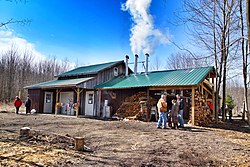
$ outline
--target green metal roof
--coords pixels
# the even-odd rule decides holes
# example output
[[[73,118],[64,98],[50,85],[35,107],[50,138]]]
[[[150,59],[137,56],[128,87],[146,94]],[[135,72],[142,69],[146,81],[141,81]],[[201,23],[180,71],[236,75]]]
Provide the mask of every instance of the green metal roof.
[[[120,89],[127,88],[146,87],[150,87],[171,86],[186,86],[197,85],[202,81],[204,80],[211,70],[214,70],[214,67],[198,67],[200,68],[186,69],[175,70],[159,71],[151,72],[146,75],[145,74],[131,75],[127,77],[123,77],[123,78],[120,77],[96,86],[95,88],[100,89]]]
[[[46,82],[41,83],[29,86],[26,86],[25,89],[43,88],[48,88],[65,87],[72,87],[76,86],[81,83],[85,82],[93,78],[94,77],[90,77],[88,78],[83,78],[73,79],[57,80],[53,80]]]
[[[123,59],[122,61],[118,61],[106,63],[93,65],[85,66],[80,67],[66,72],[59,75],[58,76],[58,77],[73,76],[80,75],[95,74],[100,71],[110,67],[116,64],[124,62]]]

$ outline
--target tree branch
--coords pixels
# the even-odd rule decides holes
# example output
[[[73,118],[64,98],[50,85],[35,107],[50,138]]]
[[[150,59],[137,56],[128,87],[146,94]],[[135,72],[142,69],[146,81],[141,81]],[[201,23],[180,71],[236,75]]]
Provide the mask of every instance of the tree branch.
[[[15,20],[12,18],[13,19],[9,19],[8,21],[0,23],[0,28],[3,27],[8,28],[6,26],[9,24],[15,24],[16,23],[25,25],[23,24],[27,24],[31,22],[31,20],[27,19],[19,20]]]

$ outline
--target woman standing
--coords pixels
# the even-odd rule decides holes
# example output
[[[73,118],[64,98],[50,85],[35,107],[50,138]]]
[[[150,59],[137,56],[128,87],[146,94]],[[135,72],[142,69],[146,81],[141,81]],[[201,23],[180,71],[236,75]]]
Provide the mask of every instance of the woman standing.
[[[16,107],[16,114],[18,114],[19,110],[20,106],[21,108],[22,102],[18,96],[17,95],[14,102],[14,106]]]

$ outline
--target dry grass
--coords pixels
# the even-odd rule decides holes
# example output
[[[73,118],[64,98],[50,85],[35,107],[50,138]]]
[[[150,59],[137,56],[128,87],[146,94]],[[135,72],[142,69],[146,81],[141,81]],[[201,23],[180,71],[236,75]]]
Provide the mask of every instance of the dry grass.
[[[0,102],[0,112],[10,112],[15,113],[15,108],[13,103],[6,103]],[[25,107],[23,103],[19,110],[19,112],[24,113],[25,113]]]

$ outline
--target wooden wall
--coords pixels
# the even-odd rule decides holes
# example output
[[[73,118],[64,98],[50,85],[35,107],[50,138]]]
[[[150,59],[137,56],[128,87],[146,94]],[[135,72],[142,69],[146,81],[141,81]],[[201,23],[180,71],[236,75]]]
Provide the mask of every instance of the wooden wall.
[[[82,85],[80,86],[85,88],[88,89],[94,89],[95,86],[103,83],[112,79],[116,77],[115,75],[114,77],[114,68],[118,68],[118,76],[124,75],[125,71],[125,67],[124,63],[122,63],[115,66],[111,66],[113,67],[104,70],[100,72],[92,79],[86,82]],[[84,86],[85,84],[85,87]]]
[[[124,64],[119,64],[116,66],[114,66],[108,69],[102,71],[97,74],[97,84],[100,84],[112,79],[113,78],[117,76],[114,76],[114,69],[115,67],[118,68],[118,76],[122,75],[123,73],[124,75],[125,69]]]
[[[31,109],[35,109],[37,113],[43,113],[44,103],[44,97],[45,91],[48,92],[53,92],[53,100],[52,109],[52,113],[55,113],[55,107],[54,107],[56,103],[56,94],[55,90],[50,90],[34,89],[29,89],[28,92],[29,96],[31,100]]]
[[[82,90],[84,91],[80,94],[80,102],[79,111],[79,115],[85,115],[85,102],[86,94],[86,90]]]
[[[44,91],[40,89],[29,89],[28,92],[29,96],[31,100],[31,109],[35,109],[37,113],[43,113],[44,96]]]

